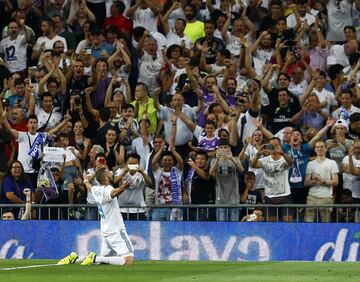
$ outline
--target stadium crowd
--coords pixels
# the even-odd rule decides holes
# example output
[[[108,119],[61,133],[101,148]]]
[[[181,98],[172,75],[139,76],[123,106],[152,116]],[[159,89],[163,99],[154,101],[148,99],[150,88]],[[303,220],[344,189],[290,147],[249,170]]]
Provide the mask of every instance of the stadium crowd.
[[[210,211],[205,208],[187,210],[189,219],[227,221],[263,220],[264,211],[256,208],[252,217],[238,204],[343,204],[360,203],[360,48],[360,0],[182,0],[122,0],[5,0],[0,2],[1,53],[0,74],[1,93],[0,114],[0,154],[1,204],[21,204],[26,202],[25,188],[32,190],[32,202],[39,204],[95,204],[93,196],[85,190],[82,171],[93,177],[97,168],[106,166],[112,173],[114,188],[130,179],[132,185],[117,197],[121,210],[127,219],[183,220],[184,210],[166,206],[184,204],[221,206]],[[267,209],[267,220],[275,220],[279,213],[283,220],[292,221],[297,211]],[[305,222],[318,221],[317,210],[307,207],[300,216]],[[360,213],[342,211],[342,220],[360,221]],[[332,221],[330,208],[323,208],[319,210],[321,222]],[[97,208],[89,208],[83,216],[87,219],[97,219]],[[13,209],[14,217],[22,217],[21,210]],[[139,208],[121,208],[125,205],[135,205]],[[146,205],[159,206],[150,211]],[[91,178],[92,185],[96,185],[96,178]],[[69,216],[63,209],[62,218]],[[56,152],[61,152],[60,162]],[[235,205],[229,209],[223,205]]]

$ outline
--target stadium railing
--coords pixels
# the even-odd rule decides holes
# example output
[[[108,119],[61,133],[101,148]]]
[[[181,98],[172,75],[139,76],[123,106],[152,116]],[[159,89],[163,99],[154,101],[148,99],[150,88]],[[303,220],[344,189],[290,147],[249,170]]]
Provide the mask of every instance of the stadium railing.
[[[345,205],[341,204],[321,205],[300,205],[296,204],[280,205],[274,205],[264,204],[252,205],[242,204],[240,205],[156,205],[138,206],[130,205],[120,207],[123,209],[129,209],[141,211],[146,210],[147,219],[151,220],[150,214],[152,210],[168,208],[181,210],[183,221],[196,221],[201,220],[216,221],[216,209],[221,208],[225,209],[225,215],[232,209],[237,208],[240,215],[239,222],[242,216],[252,212],[255,209],[261,209],[264,215],[264,221],[268,221],[269,217],[269,209],[276,210],[276,221],[281,221],[280,215],[284,216],[293,215],[293,222],[303,222],[303,216],[306,208],[313,208],[315,211],[315,222],[321,222],[320,217],[320,209],[331,209],[332,215],[331,222],[344,222],[348,223],[355,222],[360,222],[360,204],[352,204]],[[31,207],[36,211],[36,219],[47,220],[98,220],[99,218],[96,205],[79,204],[75,205],[63,204],[35,204]],[[0,204],[0,215],[6,210],[11,209],[17,213],[24,208],[24,205]],[[129,214],[125,214],[124,219],[128,220]],[[139,221],[139,215],[134,219]]]

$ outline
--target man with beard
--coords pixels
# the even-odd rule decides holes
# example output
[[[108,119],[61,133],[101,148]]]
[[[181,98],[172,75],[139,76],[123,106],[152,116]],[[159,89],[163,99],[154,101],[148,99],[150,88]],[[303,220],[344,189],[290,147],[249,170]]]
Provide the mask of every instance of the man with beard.
[[[217,55],[217,51],[224,49],[225,49],[225,46],[222,40],[216,37],[214,37],[214,33],[216,28],[216,23],[211,20],[206,20],[204,26],[204,28],[205,36],[200,38],[196,40],[195,45],[198,49],[198,51],[202,51],[200,47],[198,46],[203,46],[206,41],[206,43],[207,49],[205,54],[206,64],[210,65],[215,63],[216,61]]]
[[[27,44],[30,38],[30,34],[25,32],[25,35],[19,35],[19,28],[18,24],[15,20],[11,20],[8,25],[8,29],[9,37],[4,38],[0,44],[0,54],[4,55],[4,59],[11,73],[18,72],[24,72],[26,69],[27,59],[26,54]]]
[[[109,69],[111,72],[112,76],[117,76],[118,78],[117,82],[120,84],[125,78],[128,79],[131,67],[131,59],[129,56],[128,50],[126,46],[124,46],[122,42],[117,42],[117,49],[112,56],[108,59]]]
[[[251,54],[253,57],[254,67],[258,75],[262,74],[264,64],[268,61],[270,61],[274,52],[274,50],[272,47],[272,38],[270,34],[266,31],[265,31],[260,34],[260,35],[255,42],[251,48]]]
[[[150,95],[154,96],[156,87],[159,87],[159,74],[162,66],[164,62],[164,59],[161,53],[162,52],[158,52],[158,44],[155,38],[149,35],[149,31],[145,30],[138,44],[137,49],[139,68],[139,77],[138,82],[141,82],[147,85],[149,90]]]
[[[190,3],[184,6],[184,12],[186,19],[186,27],[184,31],[185,35],[193,42],[197,42],[195,41],[205,35],[204,28],[204,24],[202,21],[198,21],[196,18],[196,7]]]
[[[289,101],[290,97],[288,89],[279,89],[278,94],[278,107],[273,104],[262,108],[265,114],[266,113],[268,118],[269,126],[271,130],[270,131],[274,134],[278,132],[285,127],[292,126],[291,119],[299,110],[292,104]]]
[[[252,93],[252,95],[243,95],[237,98],[237,103],[236,112],[231,114],[232,119],[231,123],[230,136],[230,144],[238,144],[238,143],[242,145],[246,137],[251,137],[254,131],[257,129],[253,122],[254,120],[258,118],[260,107],[259,109],[260,89],[260,81],[253,79],[255,80],[251,80],[249,89]]]
[[[327,132],[335,123],[335,119],[328,119],[326,125],[307,143],[303,143],[303,137],[302,132],[298,129],[294,129],[291,134],[290,144],[283,144],[282,148],[285,154],[287,154],[290,159],[292,159],[292,165],[289,172],[289,181],[291,190],[291,194],[293,199],[294,204],[305,204],[308,192],[308,188],[306,188],[304,183],[307,165],[310,159],[311,154],[316,142],[324,136]]]
[[[171,107],[164,106],[160,105],[158,100],[159,98],[157,94],[155,97],[155,106],[158,111],[157,116],[158,118],[164,120],[164,125],[165,139],[169,145],[170,144],[172,132],[172,126],[176,127],[175,139],[174,144],[178,153],[184,158],[188,155],[188,142],[193,139],[193,134],[191,131],[183,121],[178,118],[176,122],[171,120],[172,115],[180,111],[185,113],[194,123],[196,119],[196,115],[203,106],[201,94],[200,93],[198,97],[199,103],[198,107],[191,107],[184,103],[184,97],[179,93],[177,93],[172,96]]]
[[[290,76],[287,74],[282,72],[278,74],[277,81],[278,88],[272,87],[270,83],[270,79],[272,78],[274,73],[278,68],[279,66],[273,64],[267,72],[261,82],[261,85],[263,89],[268,96],[269,100],[269,104],[268,106],[275,108],[279,106],[279,102],[278,98],[280,89],[288,89],[290,82]],[[288,95],[289,97],[288,101],[292,108],[296,109],[296,113],[300,111],[301,107],[300,102],[298,97],[292,93],[288,91]],[[270,113],[270,115],[274,112]]]
[[[238,104],[237,103],[238,95],[236,95],[237,83],[236,79],[234,78],[229,78],[226,80],[226,84],[224,81],[223,83],[223,87],[225,83],[225,87],[224,87],[226,91],[225,94],[225,100],[226,102],[230,107],[231,108],[235,110]]]
[[[50,49],[53,49],[54,43],[57,41],[62,41],[64,45],[64,52],[67,52],[67,44],[65,38],[61,37],[62,36],[57,35],[54,29],[54,21],[50,19],[43,19],[41,22],[41,28],[43,35],[44,36],[39,37],[36,42],[33,48],[32,59],[36,61],[39,57],[42,51]]]

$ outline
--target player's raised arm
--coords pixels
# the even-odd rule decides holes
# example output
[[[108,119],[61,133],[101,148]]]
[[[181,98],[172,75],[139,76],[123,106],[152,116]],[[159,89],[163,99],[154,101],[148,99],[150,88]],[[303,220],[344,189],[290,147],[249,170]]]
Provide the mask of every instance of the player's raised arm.
[[[111,192],[111,198],[114,198],[121,194],[123,192],[133,184],[134,183],[130,180],[128,180],[119,187],[118,188],[114,188]]]
[[[90,180],[91,176],[87,175],[86,171],[84,171],[83,174],[84,181],[83,182],[87,190],[91,192],[92,186],[90,182]]]

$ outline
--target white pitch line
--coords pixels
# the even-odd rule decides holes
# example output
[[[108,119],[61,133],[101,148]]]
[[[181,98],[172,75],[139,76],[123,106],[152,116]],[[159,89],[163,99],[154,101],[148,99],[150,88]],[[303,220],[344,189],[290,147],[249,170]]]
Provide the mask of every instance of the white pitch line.
[[[0,271],[6,271],[19,269],[36,268],[42,267],[55,266],[61,266],[57,264],[44,264],[42,265],[37,265],[23,266],[7,268],[0,268]]]

